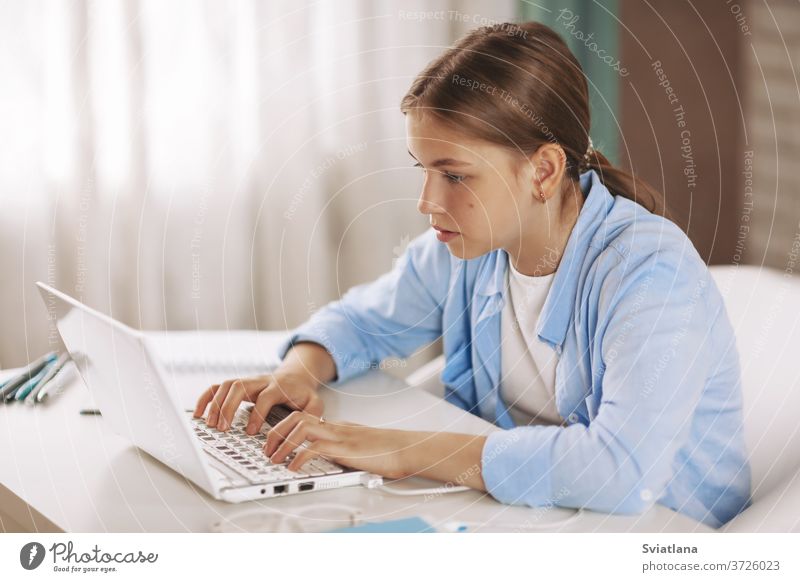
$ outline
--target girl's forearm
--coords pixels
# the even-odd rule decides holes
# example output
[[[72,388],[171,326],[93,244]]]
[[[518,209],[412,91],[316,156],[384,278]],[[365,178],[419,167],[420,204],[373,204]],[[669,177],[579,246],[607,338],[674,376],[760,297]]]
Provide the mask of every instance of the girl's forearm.
[[[313,342],[303,341],[297,343],[290,348],[280,366],[280,370],[308,377],[316,385],[329,382],[337,376],[336,366],[333,358],[322,345]]]
[[[482,452],[486,437],[482,436],[456,433],[420,432],[410,432],[410,445],[405,452],[405,473],[410,476],[420,476],[456,485],[465,485],[478,490],[487,491],[482,476]]]

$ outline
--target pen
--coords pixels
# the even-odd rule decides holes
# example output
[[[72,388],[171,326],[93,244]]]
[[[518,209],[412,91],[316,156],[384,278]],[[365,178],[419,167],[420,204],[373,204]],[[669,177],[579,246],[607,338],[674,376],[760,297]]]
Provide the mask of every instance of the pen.
[[[38,402],[37,397],[38,395],[44,388],[58,373],[69,360],[69,353],[63,352],[48,370],[44,377],[43,377],[25,398],[24,400],[27,405],[32,405]],[[19,392],[16,397],[19,398]]]
[[[76,372],[76,368],[73,361],[69,359],[62,367],[38,392],[35,398],[37,404],[43,402],[51,393],[56,395],[61,393],[67,385],[71,383]]]
[[[14,396],[20,387],[41,371],[41,369],[57,358],[56,352],[50,352],[33,361],[15,376],[7,381],[0,390],[0,402],[7,402],[13,399]]]
[[[50,371],[53,367],[54,361],[49,361],[39,372],[21,385],[16,391],[12,399],[19,401],[23,401],[28,395],[37,385]]]

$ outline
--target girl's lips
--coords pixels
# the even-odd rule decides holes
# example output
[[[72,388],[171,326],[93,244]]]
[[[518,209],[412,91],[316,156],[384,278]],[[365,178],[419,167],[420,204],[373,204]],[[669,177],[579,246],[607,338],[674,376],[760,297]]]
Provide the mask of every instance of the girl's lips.
[[[460,233],[436,229],[436,235],[438,240],[442,242],[446,243],[457,237]]]

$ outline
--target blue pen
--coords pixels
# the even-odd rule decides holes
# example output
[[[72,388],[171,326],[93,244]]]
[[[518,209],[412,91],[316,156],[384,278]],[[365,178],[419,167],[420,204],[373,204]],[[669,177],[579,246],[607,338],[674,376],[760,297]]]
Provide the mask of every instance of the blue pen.
[[[17,401],[23,401],[36,386],[47,374],[56,361],[55,359],[48,361],[48,362],[36,375],[32,377],[19,388],[14,396]]]

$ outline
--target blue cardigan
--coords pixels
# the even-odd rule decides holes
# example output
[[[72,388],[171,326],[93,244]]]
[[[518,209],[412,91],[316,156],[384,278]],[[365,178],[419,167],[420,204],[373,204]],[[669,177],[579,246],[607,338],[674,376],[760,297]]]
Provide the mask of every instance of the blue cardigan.
[[[537,325],[538,338],[558,353],[555,393],[557,409],[568,426],[516,426],[499,392],[501,350],[500,317],[506,298],[503,284],[508,262],[507,252],[499,249],[468,261],[454,257],[430,229],[413,241],[391,271],[374,281],[351,288],[342,298],[323,307],[292,332],[279,351],[282,359],[294,341],[315,341],[330,351],[338,371],[333,386],[374,367],[388,356],[406,357],[442,335],[446,364],[441,377],[447,400],[506,429],[489,434],[482,453],[481,472],[489,493],[500,502],[534,506],[553,505],[627,514],[641,513],[657,502],[716,528],[750,505],[750,470],[743,438],[740,364],[733,331],[720,294],[706,265],[679,227],[623,197],[612,195],[592,169],[579,178],[585,201],[564,252]]]

